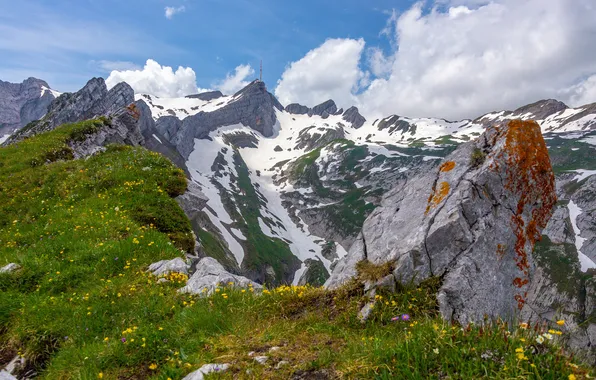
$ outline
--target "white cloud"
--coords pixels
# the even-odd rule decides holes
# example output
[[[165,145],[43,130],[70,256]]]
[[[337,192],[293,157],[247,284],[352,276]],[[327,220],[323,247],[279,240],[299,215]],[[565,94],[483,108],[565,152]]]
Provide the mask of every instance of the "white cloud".
[[[254,74],[254,69],[249,65],[240,65],[235,68],[235,72],[232,74],[228,73],[225,79],[213,85],[213,87],[219,90],[225,94],[232,94],[236,92],[244,87],[250,83],[250,80],[246,79]]]
[[[568,91],[564,91],[568,100],[569,105],[576,107],[590,103],[596,102],[596,75],[592,75],[578,84],[570,87]]]
[[[186,10],[184,5],[179,7],[165,7],[165,17],[168,19],[172,19],[175,14],[184,12]]]
[[[392,50],[387,54],[375,48],[365,50],[370,71],[376,76],[363,93],[355,91],[361,83],[364,70],[357,65],[362,56],[364,44],[363,40],[330,40],[290,65],[278,83],[276,93],[282,102],[296,101],[312,105],[330,96],[339,102],[353,101],[370,117],[397,113],[410,116],[434,116],[452,119],[471,118],[493,110],[510,109],[544,98],[557,98],[570,103],[593,102],[596,83],[596,7],[591,0],[495,0],[491,1],[471,0],[441,0],[429,11],[424,13],[424,3],[419,2],[397,17],[393,13],[382,33],[392,41]],[[359,48],[345,49],[351,45]]]
[[[329,39],[319,47],[310,51],[301,59],[289,65],[278,82],[275,93],[281,103],[285,105],[296,101],[309,106],[313,106],[329,99],[335,100],[340,107],[348,107],[356,102],[355,96],[351,93],[356,91],[363,85],[367,84],[367,74],[360,69],[359,64],[365,43],[363,39]]]
[[[134,89],[136,93],[145,93],[161,97],[180,97],[196,93],[203,89],[197,89],[196,80],[196,75],[193,69],[189,67],[178,67],[175,72],[170,66],[162,66],[154,60],[148,59],[144,67],[137,70],[112,71],[106,81],[108,89],[123,81],[128,83]]]

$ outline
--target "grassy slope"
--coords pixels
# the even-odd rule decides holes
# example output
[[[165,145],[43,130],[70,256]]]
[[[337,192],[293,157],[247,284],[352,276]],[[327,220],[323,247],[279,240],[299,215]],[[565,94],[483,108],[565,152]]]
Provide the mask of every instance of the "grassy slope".
[[[526,378],[533,374],[544,379],[565,378],[574,371],[578,376],[586,371],[573,367],[554,345],[536,345],[538,353],[530,353],[533,340],[530,330],[517,330],[510,335],[502,325],[487,329],[453,327],[439,320],[435,298],[436,282],[378,297],[370,320],[362,325],[355,316],[363,302],[361,287],[353,285],[334,292],[308,287],[281,287],[256,297],[252,292],[224,288],[210,297],[200,298],[176,293],[184,277],[174,276],[169,284],[159,284],[143,271],[150,262],[181,255],[171,240],[183,241],[190,228],[172,198],[185,187],[181,173],[162,157],[140,148],[115,147],[87,160],[44,163],[38,159],[49,152],[66,151],[64,142],[90,125],[82,122],[23,142],[18,146],[0,149],[0,265],[15,261],[24,267],[18,273],[0,276],[0,359],[3,363],[19,352],[40,369],[42,379],[106,379],[179,378],[208,362],[232,363],[231,371],[216,376],[227,378],[289,378],[295,375],[314,375],[324,372],[333,377],[364,378],[404,378],[419,379],[432,377],[473,378]],[[268,364],[263,367],[248,356],[248,352],[266,353],[274,345],[283,347],[271,355]],[[391,317],[408,312],[411,321],[391,322]],[[282,358],[290,364],[276,371],[275,366]]]

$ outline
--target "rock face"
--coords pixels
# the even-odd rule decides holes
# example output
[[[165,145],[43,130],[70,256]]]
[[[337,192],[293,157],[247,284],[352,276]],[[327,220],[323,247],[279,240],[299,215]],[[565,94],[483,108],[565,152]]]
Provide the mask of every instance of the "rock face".
[[[36,78],[29,78],[19,84],[6,82],[0,80],[0,136],[11,133],[23,127],[30,122],[41,118],[46,114],[48,107],[55,97],[49,89],[49,85],[44,81]]]
[[[267,90],[264,82],[256,80],[234,95],[235,100],[227,105],[212,112],[202,112],[184,119],[175,135],[170,140],[177,148],[184,158],[188,158],[194,147],[194,138],[206,138],[210,132],[222,126],[231,125],[241,123],[259,132],[266,137],[272,136],[274,132],[274,126],[277,121],[275,110],[283,110],[283,106]],[[158,125],[162,123],[158,120]]]
[[[242,288],[251,287],[256,290],[262,288],[262,286],[242,276],[234,275],[226,271],[222,265],[213,258],[209,257],[205,257],[200,260],[196,266],[196,270],[188,281],[186,286],[179,290],[181,293],[202,294],[211,294],[216,288],[228,286],[231,282],[233,286]]]
[[[326,285],[332,289],[355,275],[355,264],[363,258],[375,264],[391,262],[394,268],[392,274],[398,282],[420,281],[433,276],[443,277],[443,284],[438,295],[440,310],[445,318],[463,323],[482,321],[485,315],[492,317],[511,317],[524,307],[528,294],[529,282],[535,266],[531,253],[551,215],[556,201],[555,182],[547,150],[538,123],[515,121],[488,128],[478,140],[462,145],[446,158],[440,167],[426,174],[402,182],[385,196],[381,205],[365,221],[361,234],[344,260],[337,265]]]
[[[120,83],[108,91],[105,82],[102,78],[93,78],[80,90],[75,93],[67,93],[63,94],[54,100],[50,105],[47,114],[40,121],[30,124],[10,137],[6,144],[12,143],[33,135],[51,130],[62,124],[75,122],[92,118],[103,115],[109,115],[122,108],[131,104],[134,100],[134,92],[132,88],[124,82]]]
[[[348,108],[343,114],[343,119],[352,124],[352,128],[353,127],[357,129],[363,126],[366,121],[366,119],[359,113],[358,108],[353,106],[353,107]]]
[[[327,118],[328,116],[336,114],[338,110],[336,105],[333,100],[330,99],[316,106],[309,110],[308,115],[311,116],[316,115],[320,116],[324,118]]]
[[[217,99],[224,96],[220,91],[208,91],[210,92],[205,92],[197,94],[191,95],[186,96],[186,98],[190,98],[192,99],[194,98],[199,99],[204,101],[208,101],[212,100]]]
[[[301,115],[308,114],[310,110],[310,108],[297,103],[293,103],[286,106],[285,109],[286,112],[293,114]]]

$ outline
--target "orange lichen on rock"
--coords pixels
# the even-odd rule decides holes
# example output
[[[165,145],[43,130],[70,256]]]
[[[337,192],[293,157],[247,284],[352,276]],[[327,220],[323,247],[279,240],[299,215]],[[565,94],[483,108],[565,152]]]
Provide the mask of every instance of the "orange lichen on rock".
[[[505,133],[505,146],[502,155],[507,165],[505,167],[506,179],[505,188],[519,197],[515,213],[511,219],[512,226],[517,239],[514,249],[516,254],[516,265],[522,273],[523,277],[515,279],[513,284],[520,289],[529,282],[529,270],[530,266],[526,249],[531,252],[535,244],[540,238],[540,232],[546,225],[552,214],[552,210],[556,202],[555,181],[547,149],[539,125],[533,121],[511,120],[508,128],[499,130],[498,134]],[[525,207],[538,204],[532,212],[528,221],[524,221],[524,213]],[[520,309],[523,308],[525,295],[518,294],[515,298]]]
[[[450,186],[448,182],[444,181],[439,184],[438,190],[434,186],[429,197],[427,207],[425,213],[426,215],[433,208],[439,204],[445,199],[448,194],[450,190]]]
[[[497,255],[499,259],[499,260],[503,258],[505,254],[505,246],[501,245],[503,244],[498,244],[497,247]]]
[[[448,172],[452,170],[453,170],[456,165],[457,164],[453,161],[446,161],[441,165],[439,170],[442,172]]]
[[[132,114],[133,117],[137,120],[141,117],[140,112],[135,103],[131,103],[127,108]]]

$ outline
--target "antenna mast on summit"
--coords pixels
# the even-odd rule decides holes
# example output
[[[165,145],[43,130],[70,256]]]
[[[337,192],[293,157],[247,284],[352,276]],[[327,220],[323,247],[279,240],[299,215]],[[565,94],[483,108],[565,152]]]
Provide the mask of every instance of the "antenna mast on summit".
[[[263,69],[262,64],[262,59],[260,62],[260,79],[259,79],[262,83],[262,67]]]

